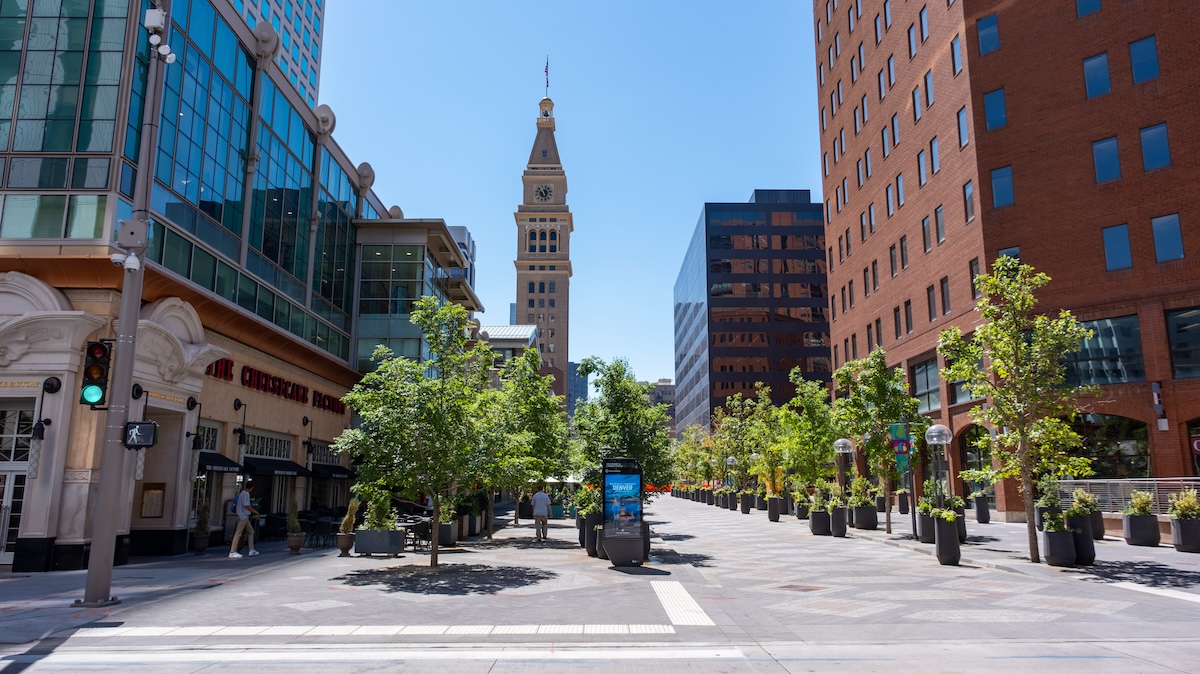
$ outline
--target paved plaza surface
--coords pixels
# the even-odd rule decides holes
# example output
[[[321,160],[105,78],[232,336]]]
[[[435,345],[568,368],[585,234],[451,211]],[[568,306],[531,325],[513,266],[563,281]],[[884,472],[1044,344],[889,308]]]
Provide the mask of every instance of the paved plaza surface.
[[[443,567],[431,572],[427,554],[407,552],[402,558],[338,558],[336,549],[308,550],[291,558],[282,543],[261,544],[261,556],[230,561],[218,550],[115,568],[113,587],[123,603],[106,609],[76,610],[68,604],[81,596],[86,572],[0,575],[0,672],[203,672],[250,668],[257,672],[291,672],[307,664],[325,671],[552,672],[868,672],[1196,672],[1200,667],[1200,558],[1168,548],[1134,548],[1115,538],[1098,543],[1096,568],[1058,569],[1023,561],[1024,525],[970,523],[963,567],[941,567],[926,546],[908,537],[908,519],[894,514],[894,533],[851,531],[851,538],[812,537],[805,521],[786,516],[771,524],[762,510],[748,515],[663,496],[646,511],[654,532],[652,560],[641,568],[617,569],[579,549],[573,521],[551,521],[551,541],[538,543],[528,522],[499,529],[493,541],[471,539],[442,554]]]

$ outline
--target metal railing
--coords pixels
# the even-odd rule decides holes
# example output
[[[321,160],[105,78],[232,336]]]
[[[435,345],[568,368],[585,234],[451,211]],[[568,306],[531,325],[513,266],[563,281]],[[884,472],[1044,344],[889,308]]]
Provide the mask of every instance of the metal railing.
[[[1122,512],[1129,503],[1130,493],[1134,491],[1144,491],[1153,494],[1153,513],[1166,515],[1169,503],[1169,495],[1177,493],[1186,488],[1200,489],[1200,478],[1161,478],[1094,480],[1060,480],[1058,484],[1059,494],[1064,504],[1069,504],[1074,490],[1079,487],[1096,496],[1102,512]]]

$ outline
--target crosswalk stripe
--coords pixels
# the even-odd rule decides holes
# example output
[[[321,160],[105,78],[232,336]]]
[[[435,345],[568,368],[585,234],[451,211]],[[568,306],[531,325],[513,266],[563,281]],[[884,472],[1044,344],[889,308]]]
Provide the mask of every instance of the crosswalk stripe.
[[[103,638],[121,636],[139,637],[154,636],[347,636],[469,635],[615,634],[675,634],[673,625],[639,624],[602,624],[594,625],[572,624],[558,624],[524,625],[337,625],[215,626],[166,626],[84,627],[67,631],[70,638]],[[676,622],[676,624],[713,624],[685,591],[679,588],[696,609],[687,616],[695,620],[695,611],[708,622]]]
[[[651,581],[651,584],[673,625],[687,625],[710,626],[715,624],[681,584],[677,581]]]

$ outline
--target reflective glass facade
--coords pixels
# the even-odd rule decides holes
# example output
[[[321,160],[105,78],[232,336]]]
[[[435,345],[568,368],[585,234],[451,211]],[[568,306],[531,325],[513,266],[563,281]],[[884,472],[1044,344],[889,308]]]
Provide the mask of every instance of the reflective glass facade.
[[[707,425],[713,409],[736,393],[751,394],[757,381],[771,386],[773,401],[789,400],[795,392],[788,375],[799,366],[807,378],[828,382],[831,369],[823,226],[821,204],[811,202],[807,190],[757,190],[749,204],[706,203],[675,286],[676,398],[677,429],[696,424]]]

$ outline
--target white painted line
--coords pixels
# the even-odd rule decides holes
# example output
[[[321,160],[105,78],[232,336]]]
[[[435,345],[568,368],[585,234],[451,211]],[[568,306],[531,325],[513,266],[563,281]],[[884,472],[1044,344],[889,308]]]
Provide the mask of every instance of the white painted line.
[[[430,626],[405,626],[399,634],[410,635],[439,635],[444,634],[447,630],[449,626],[440,626],[432,625]]]
[[[613,634],[675,634],[673,625],[639,624],[632,625],[616,624],[586,625],[574,624],[554,624],[550,625],[464,625],[453,626],[437,625],[328,625],[322,626],[300,625],[252,626],[189,626],[81,628],[70,634],[70,638],[101,638],[119,636],[164,636],[171,637],[194,636],[337,636],[454,635]],[[706,623],[677,623],[682,624],[714,624],[710,621]]]
[[[174,630],[168,627],[132,627],[122,636],[150,637],[163,635]]]
[[[629,634],[630,630],[628,625],[584,625],[584,634]]]
[[[115,627],[93,628],[84,627],[73,633],[71,637],[79,637],[96,638],[118,636],[130,631],[133,628],[127,627]]]
[[[342,636],[351,634],[360,626],[330,625],[318,626],[306,633],[310,636]]]
[[[516,648],[460,649],[397,649],[317,650],[290,648],[275,650],[196,650],[165,652],[95,652],[77,653],[58,651],[46,655],[28,656],[10,656],[10,660],[21,662],[26,657],[36,657],[39,665],[93,665],[246,662],[367,662],[421,660],[554,660],[561,661],[584,660],[688,660],[744,658],[744,653],[738,648],[673,648],[621,646],[604,648],[552,649]]]
[[[678,581],[652,581],[650,582],[673,625],[692,625],[711,626],[715,624]]]
[[[305,635],[315,627],[311,625],[306,626],[271,626],[260,633],[264,636],[294,636]],[[172,637],[179,632],[171,632]]]
[[[395,626],[362,626],[355,630],[352,634],[356,636],[365,635],[395,635],[401,632],[405,627],[397,625]]]
[[[193,627],[181,627],[170,632],[166,636],[208,636],[224,628],[220,626],[195,626]]]
[[[540,625],[537,634],[582,634],[584,630],[582,625]]]
[[[671,625],[629,625],[629,633],[634,634],[674,634],[676,629]]]
[[[457,635],[489,635],[492,631],[494,626],[488,625],[464,625],[460,626],[452,626],[444,633],[448,635],[452,634]]]
[[[492,632],[493,635],[505,634],[509,635],[516,634],[536,634],[538,629],[538,625],[497,625]]]
[[[268,626],[227,626],[214,634],[218,636],[251,636],[261,634]]]
[[[1200,595],[1166,588],[1158,588],[1131,582],[1124,581],[1111,584],[1114,586],[1141,592],[1163,596],[1198,603],[1200,603]]]

